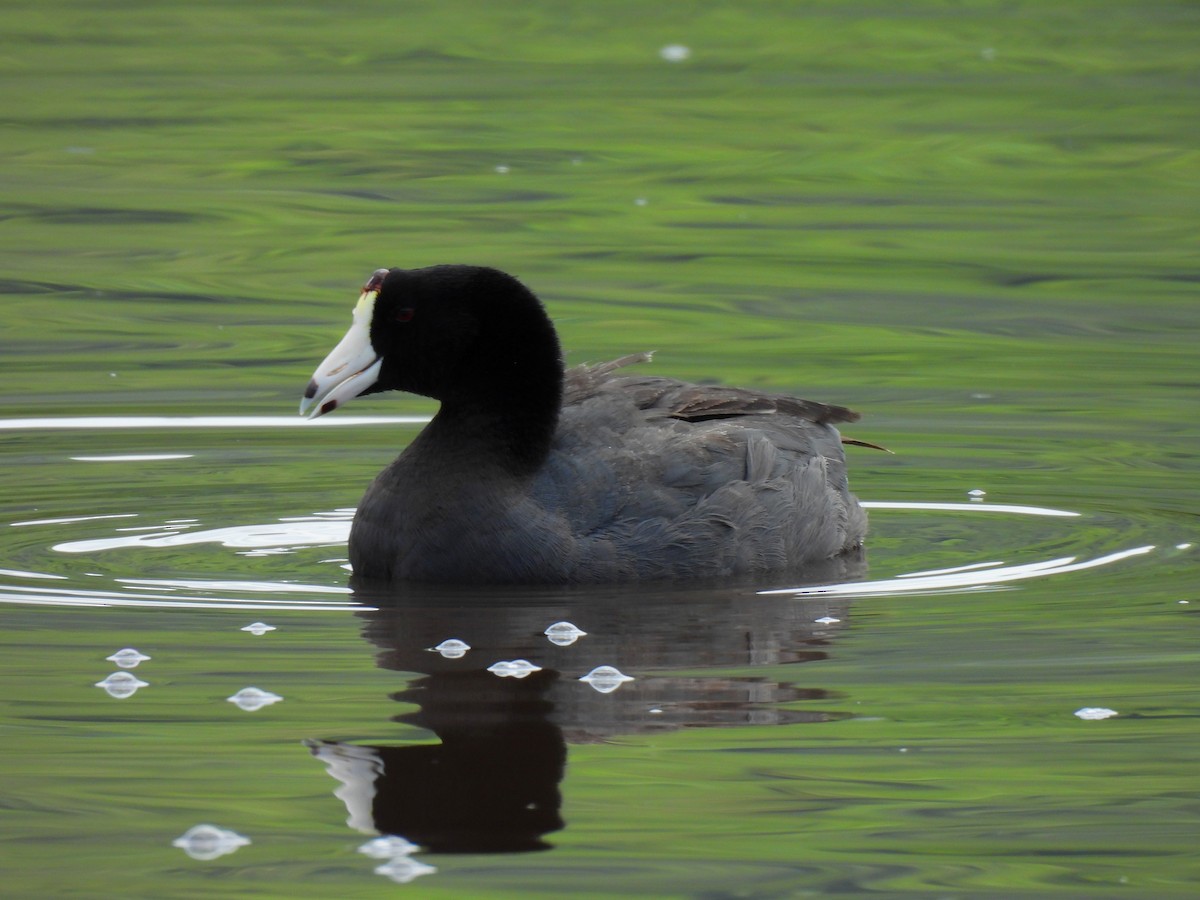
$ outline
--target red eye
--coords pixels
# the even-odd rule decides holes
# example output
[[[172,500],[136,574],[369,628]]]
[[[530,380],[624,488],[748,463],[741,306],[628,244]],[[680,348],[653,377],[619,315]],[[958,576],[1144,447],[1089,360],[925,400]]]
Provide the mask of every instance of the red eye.
[[[410,308],[399,308],[392,315],[393,322],[401,323],[408,322],[412,320],[414,316],[414,309]]]

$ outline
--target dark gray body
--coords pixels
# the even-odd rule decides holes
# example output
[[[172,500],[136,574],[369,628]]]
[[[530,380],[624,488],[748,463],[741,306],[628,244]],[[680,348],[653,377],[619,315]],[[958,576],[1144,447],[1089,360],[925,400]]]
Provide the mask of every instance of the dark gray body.
[[[617,373],[619,366],[646,358],[639,355],[599,366],[571,368],[565,375],[562,408],[548,457],[533,474],[512,475],[483,445],[472,442],[466,425],[440,426],[437,418],[371,485],[358,508],[350,539],[350,558],[357,578],[369,581],[411,580],[492,583],[598,583],[630,580],[713,577],[782,571],[858,548],[866,533],[866,515],[848,488],[841,437],[832,423],[857,418],[847,410],[787,397]]]

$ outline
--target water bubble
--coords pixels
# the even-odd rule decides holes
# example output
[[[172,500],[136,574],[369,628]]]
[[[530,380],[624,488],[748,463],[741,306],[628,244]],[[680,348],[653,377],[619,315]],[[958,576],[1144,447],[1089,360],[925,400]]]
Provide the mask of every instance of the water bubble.
[[[545,636],[553,643],[559,646],[568,646],[587,634],[572,623],[564,621],[560,621],[549,626],[544,632]]]
[[[375,873],[383,875],[398,883],[407,883],[418,877],[436,872],[436,868],[427,865],[411,858],[411,855],[419,850],[419,846],[398,835],[385,835],[369,841],[359,846],[358,851],[374,859],[388,861],[374,868]]]
[[[615,667],[606,665],[597,667],[579,680],[588,684],[599,693],[607,694],[613,692],[624,683],[635,680],[633,677],[625,675]]]
[[[680,62],[688,59],[691,55],[691,51],[689,47],[679,44],[669,44],[660,49],[659,54],[662,59],[669,62]]]
[[[252,712],[281,701],[285,699],[282,696],[253,687],[248,687],[241,690],[234,695],[227,698],[227,702],[232,702],[244,711]]]
[[[128,669],[137,667],[140,663],[151,659],[151,657],[143,654],[132,648],[125,648],[107,657],[106,660],[114,663],[122,669]]]
[[[277,630],[277,627],[260,622],[255,622],[250,625],[242,627],[240,630],[251,633],[256,636],[260,636],[271,631]]]
[[[409,883],[418,877],[436,873],[436,867],[425,864],[406,856],[402,856],[393,859],[375,868],[373,872],[387,877],[399,884]]]
[[[499,677],[514,677],[520,679],[526,677],[534,672],[541,671],[543,668],[523,659],[508,661],[500,661],[488,667],[487,671],[491,672]]]
[[[470,645],[463,641],[455,638],[451,638],[443,641],[437,645],[427,649],[433,652],[440,653],[444,658],[451,659],[461,658],[471,649]]]
[[[1119,715],[1117,711],[1108,708],[1098,707],[1085,707],[1075,711],[1074,715],[1079,718],[1085,720],[1100,720]]]
[[[103,689],[112,697],[116,699],[125,699],[133,695],[137,690],[149,686],[148,683],[140,680],[129,672],[122,671],[111,674],[102,681],[95,683],[95,686]]]
[[[420,850],[419,846],[410,842],[402,837],[393,835],[389,835],[373,839],[357,848],[359,852],[376,859],[392,859],[396,857],[409,855]]]
[[[172,842],[173,846],[183,849],[191,858],[199,860],[211,860],[233,852],[243,846],[250,844],[250,840],[233,831],[202,823],[193,827]]]

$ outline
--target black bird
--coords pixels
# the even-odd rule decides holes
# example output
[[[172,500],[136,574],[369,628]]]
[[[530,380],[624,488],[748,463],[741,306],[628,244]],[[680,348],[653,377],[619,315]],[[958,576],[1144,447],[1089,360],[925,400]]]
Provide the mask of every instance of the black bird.
[[[606,363],[565,369],[556,332],[540,301],[518,279],[492,268],[443,264],[421,269],[378,269],[364,286],[348,333],[316,370],[300,408],[318,417],[361,395],[396,389],[436,398],[442,405],[431,423],[369,486],[354,518],[348,550],[356,579],[361,582],[584,583],[716,577],[791,570],[857,548],[866,533],[866,515],[848,488],[842,440],[834,425],[859,418],[849,409],[783,396],[628,373],[626,365],[650,359],[640,353]]]

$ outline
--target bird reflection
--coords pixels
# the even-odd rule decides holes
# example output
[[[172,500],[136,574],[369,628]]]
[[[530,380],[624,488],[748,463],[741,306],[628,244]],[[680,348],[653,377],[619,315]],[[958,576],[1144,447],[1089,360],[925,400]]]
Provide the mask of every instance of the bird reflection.
[[[846,601],[757,595],[751,587],[478,589],[406,587],[393,593],[356,593],[357,600],[374,608],[361,610],[364,637],[378,649],[377,665],[414,676],[392,698],[410,707],[393,720],[429,730],[439,742],[393,746],[311,741],[307,745],[342,785],[334,792],[346,805],[351,826],[363,832],[400,836],[434,853],[520,852],[547,849],[546,836],[562,828],[560,787],[570,745],[677,728],[825,721],[841,713],[792,708],[796,701],[829,699],[822,689],[804,689],[753,673],[755,668],[820,660],[846,617]],[[866,566],[861,557],[842,557],[806,574],[806,583],[829,583],[859,577]],[[614,668],[618,677],[600,683],[585,677],[601,666]],[[554,642],[565,623],[584,633],[570,643]],[[713,672],[680,676],[672,671]]]

